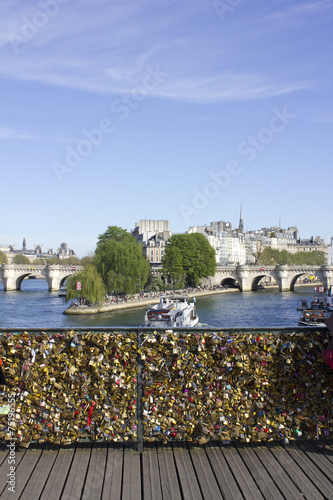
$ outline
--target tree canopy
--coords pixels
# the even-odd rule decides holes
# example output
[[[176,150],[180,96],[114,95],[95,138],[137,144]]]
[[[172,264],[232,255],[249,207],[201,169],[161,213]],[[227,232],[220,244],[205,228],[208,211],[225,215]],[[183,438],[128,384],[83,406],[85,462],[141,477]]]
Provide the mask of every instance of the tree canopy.
[[[142,247],[126,230],[115,226],[109,226],[106,232],[99,236],[95,254],[95,265],[103,280],[108,292],[118,294],[134,293],[142,290],[147,281],[150,268],[149,262],[145,258],[143,254]]]
[[[13,263],[16,264],[30,264],[30,261],[28,257],[22,254],[16,254],[13,259]]]
[[[270,247],[266,247],[262,252],[259,258],[259,264],[270,265],[284,264],[307,265],[321,265],[325,264],[325,256],[324,252],[320,251],[302,252],[291,253],[285,250],[280,250]]]
[[[182,255],[180,249],[176,246],[170,245],[167,250],[162,260],[163,270],[163,274],[167,279],[169,284],[173,284],[176,286],[183,286],[185,277],[185,273],[182,262]]]
[[[4,252],[0,251],[0,265],[5,264],[9,263],[8,262],[8,261],[7,257]]]
[[[87,265],[83,270],[68,278],[67,283],[67,289],[66,300],[72,300],[79,297],[86,299],[93,304],[97,303],[101,303],[105,298],[106,294],[106,290],[103,282],[101,277],[98,273],[94,265]],[[81,281],[81,291],[76,290],[76,283]]]
[[[185,276],[185,282],[187,286],[197,286],[201,278],[215,275],[216,265],[215,252],[203,234],[197,233],[181,234],[175,235],[170,238],[166,247],[165,256],[163,260],[163,271],[168,275],[180,273],[181,267]],[[181,257],[181,265],[179,258],[179,253],[173,249],[176,248],[179,250]]]

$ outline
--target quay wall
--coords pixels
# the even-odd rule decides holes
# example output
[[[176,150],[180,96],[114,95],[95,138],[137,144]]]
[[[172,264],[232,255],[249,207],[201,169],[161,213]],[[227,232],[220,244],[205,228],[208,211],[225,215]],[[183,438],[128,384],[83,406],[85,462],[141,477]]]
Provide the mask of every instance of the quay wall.
[[[332,398],[333,394],[333,372],[322,358],[322,352],[331,336],[326,328],[317,329],[233,330],[202,330],[152,331],[147,329],[122,328],[93,331],[1,331],[0,336],[0,356],[7,385],[0,386],[0,441],[14,441],[27,448],[30,442],[65,444],[83,440],[122,441],[190,441],[201,444],[211,440],[252,442],[266,440],[288,440],[320,437],[325,440],[333,430]]]
[[[112,302],[102,305],[98,307],[93,307],[84,305],[76,306],[69,306],[64,312],[64,314],[72,315],[89,314],[94,314],[106,312],[111,312],[117,310],[127,309],[129,308],[148,307],[151,305],[160,303],[160,296],[155,297],[147,298],[141,298],[135,297],[134,299],[130,299],[126,301]],[[236,289],[228,288],[230,289],[218,290],[206,290],[193,292],[187,293],[189,294],[179,293],[182,295],[186,295],[190,299],[194,297],[198,297],[210,295],[214,295],[220,293],[240,292]],[[170,293],[169,291],[168,295],[177,295],[177,291]]]

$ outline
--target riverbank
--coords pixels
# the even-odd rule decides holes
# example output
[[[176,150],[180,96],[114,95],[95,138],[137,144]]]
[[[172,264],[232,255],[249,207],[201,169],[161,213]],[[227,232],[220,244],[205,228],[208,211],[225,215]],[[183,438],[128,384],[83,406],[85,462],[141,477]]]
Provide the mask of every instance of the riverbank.
[[[84,305],[76,306],[70,306],[62,313],[70,315],[91,314],[95,314],[120,310],[125,309],[147,307],[151,305],[159,303],[161,295],[159,295],[147,298],[140,298],[140,296],[133,299],[129,299],[126,301],[115,303],[114,302],[97,307],[93,307]],[[225,289],[202,290],[185,293],[189,298],[198,297],[209,295],[214,295],[223,293],[238,292],[240,291],[236,288],[229,288]],[[178,295],[181,293],[176,291],[174,292],[167,292],[167,295]]]

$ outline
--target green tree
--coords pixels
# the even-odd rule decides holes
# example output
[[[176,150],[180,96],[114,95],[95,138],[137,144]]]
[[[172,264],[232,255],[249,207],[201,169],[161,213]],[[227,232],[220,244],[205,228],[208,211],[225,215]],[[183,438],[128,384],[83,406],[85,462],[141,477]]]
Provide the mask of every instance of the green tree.
[[[291,265],[321,265],[325,264],[325,255],[323,251],[300,252],[292,253],[285,250],[280,251],[276,249],[270,247],[266,247],[261,254],[259,258],[259,263],[266,265],[286,264]]]
[[[91,265],[94,263],[94,255],[88,255],[83,257],[82,257],[79,262],[79,266],[80,265],[84,266]]]
[[[106,232],[99,236],[94,261],[97,269],[101,276],[108,291],[117,294],[135,293],[141,291],[144,287],[148,279],[150,268],[149,262],[144,257],[141,244],[137,243],[134,237],[129,234],[126,230],[115,226],[109,226]]]
[[[67,283],[67,291],[66,300],[72,300],[78,297],[78,293],[81,298],[87,299],[89,301],[93,304],[103,302],[105,298],[106,294],[106,290],[103,282],[101,277],[98,273],[94,265],[87,265],[83,270],[68,278]],[[76,290],[76,282],[81,282],[81,291]]]
[[[0,265],[5,264],[9,263],[8,262],[8,261],[7,257],[4,252],[0,251]]]
[[[173,284],[180,287],[184,285],[185,274],[182,262],[182,255],[180,249],[176,246],[168,245],[164,256],[162,260],[163,270],[163,275],[166,277],[169,284]]]
[[[74,256],[71,256],[66,258],[60,259],[59,260],[59,264],[63,265],[67,265],[72,266],[78,265],[80,264],[80,260],[78,257]]]
[[[38,258],[34,260],[33,263],[35,265],[45,265],[46,263],[46,259],[40,258]]]
[[[193,233],[191,234],[179,234],[171,237],[168,242],[165,253],[165,259],[167,259],[172,247],[176,247],[180,250],[182,261],[182,265],[185,276],[185,281],[187,286],[197,286],[201,278],[215,275],[216,267],[215,251],[211,246],[205,236],[199,233]]]
[[[22,254],[17,254],[14,256],[13,263],[16,264],[29,264],[31,263],[28,257]]]

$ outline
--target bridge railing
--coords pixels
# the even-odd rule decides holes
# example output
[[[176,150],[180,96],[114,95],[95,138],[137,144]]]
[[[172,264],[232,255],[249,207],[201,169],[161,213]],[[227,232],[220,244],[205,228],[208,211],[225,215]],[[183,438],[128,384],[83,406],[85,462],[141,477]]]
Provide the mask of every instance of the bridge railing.
[[[58,330],[2,330],[0,336],[0,356],[7,384],[0,393],[0,440],[15,440],[27,447],[30,441],[60,443],[86,440],[135,441],[140,451],[145,441],[187,440],[202,444],[212,439],[226,441],[236,439],[246,442],[274,439],[290,439],[311,438],[328,435],[333,422],[332,407],[332,371],[322,358],[322,351],[327,345],[330,335],[326,328],[201,330],[178,329],[176,331],[129,328]]]

